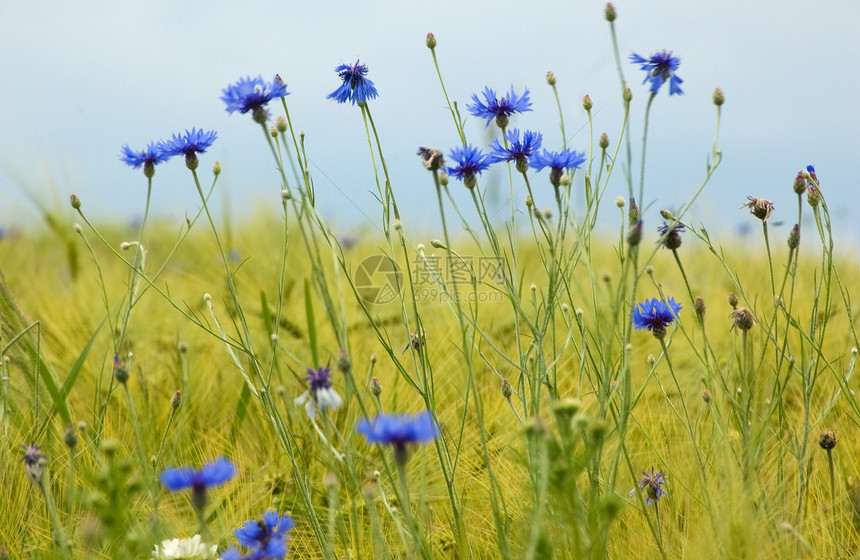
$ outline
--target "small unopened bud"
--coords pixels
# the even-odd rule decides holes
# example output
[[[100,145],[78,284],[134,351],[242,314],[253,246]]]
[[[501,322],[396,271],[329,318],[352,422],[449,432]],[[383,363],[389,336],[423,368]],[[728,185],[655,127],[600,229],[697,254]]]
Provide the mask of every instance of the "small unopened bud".
[[[181,393],[178,389],[170,399],[170,403],[171,407],[174,411],[179,409],[181,405],[182,401],[182,397]]]
[[[611,283],[612,277],[610,272],[608,271],[603,271],[601,274],[601,279],[603,282],[608,284]]]
[[[647,362],[649,366],[654,366],[656,363],[656,358],[653,354],[649,354],[647,357]]]
[[[63,435],[63,440],[65,444],[70,450],[74,450],[78,444],[79,440],[77,433],[74,427],[70,424],[65,427]]]
[[[649,276],[653,276],[653,274],[654,270],[652,265],[648,265],[645,267],[645,271]]]
[[[599,141],[599,146],[602,150],[606,150],[609,146],[609,138],[608,136],[605,132],[600,134]]]
[[[812,207],[817,207],[820,202],[820,194],[818,190],[813,185],[809,185],[807,189],[807,200],[808,204]]]
[[[619,208],[624,208],[626,201],[624,197],[620,195],[616,197],[615,201],[615,205]]]
[[[694,309],[696,314],[700,319],[703,318],[706,313],[706,305],[704,300],[701,296],[697,296],[694,301]]]
[[[609,22],[614,22],[617,17],[617,13],[615,8],[612,3],[607,3],[605,7],[604,13],[605,19]]]
[[[393,226],[396,231],[402,231],[403,227],[402,221],[399,219],[395,219],[393,223]]]
[[[635,198],[631,198],[629,207],[628,212],[628,221],[631,226],[641,219],[640,209],[636,203]]]
[[[702,399],[706,404],[710,403],[712,399],[712,395],[711,394],[708,390],[704,390],[702,394]]]
[[[283,385],[279,385],[275,388],[275,392],[278,397],[282,399],[286,398],[286,389]]]
[[[533,207],[534,204],[531,195],[527,195],[525,201],[527,207],[529,208]]]
[[[638,246],[640,244],[642,236],[643,224],[642,220],[638,220],[628,231],[627,240],[628,244],[632,247]]]
[[[128,380],[129,376],[129,371],[125,363],[117,355],[114,359],[113,371],[113,375],[117,382],[125,385]]]
[[[593,103],[589,95],[585,94],[582,100],[582,105],[583,107],[587,112],[591,110],[593,106]]]
[[[275,126],[279,133],[285,133],[288,128],[288,123],[284,116],[280,116],[276,117]]]
[[[795,224],[789,234],[787,242],[789,249],[795,249],[799,246],[800,238],[800,229],[799,224]]]
[[[501,393],[505,399],[510,399],[513,393],[513,389],[509,382],[504,378],[501,383]]]
[[[434,239],[430,241],[431,246],[438,249],[444,249],[447,247],[440,241],[442,240]]]
[[[553,217],[553,212],[551,208],[549,207],[545,207],[543,211],[543,217],[545,220],[549,220]]]
[[[419,254],[423,254],[424,253],[426,248],[424,244],[423,243],[419,243],[418,245],[417,243],[416,249]]]
[[[212,298],[211,294],[205,292],[203,298],[205,303],[211,303],[212,299]]]
[[[129,242],[122,242],[120,245],[120,249],[124,251],[128,250],[129,249],[133,246],[133,244]]]
[[[430,49],[434,49],[437,44],[437,42],[433,33],[432,32],[428,32],[426,36],[425,42],[426,46]]]
[[[345,374],[351,371],[352,366],[352,362],[347,352],[343,348],[339,352],[336,363],[339,371]]]
[[[732,330],[737,329],[744,332],[750,330],[753,326],[756,320],[750,310],[744,307],[741,307],[734,310],[730,315],[730,317],[733,321]]]
[[[724,92],[719,88],[715,88],[713,95],[713,103],[718,107],[723,105],[725,101],[725,97]]]
[[[369,386],[369,390],[371,394],[375,397],[379,397],[382,393],[383,388],[377,377],[373,377],[370,382]]]
[[[442,187],[447,186],[449,182],[449,178],[448,174],[443,171],[445,170],[440,170],[440,172],[438,176],[439,182]]]
[[[571,185],[571,179],[569,175],[565,172],[560,175],[560,176],[558,180],[559,186],[568,187]]]
[[[858,348],[856,347],[852,347],[851,350],[852,357],[856,357],[858,354]]]
[[[663,209],[659,211],[662,218],[668,221],[675,221],[675,219],[671,211],[670,211],[666,209]]]
[[[570,310],[570,308],[568,304],[566,303],[562,303],[561,305],[561,309],[563,313],[568,314]]]
[[[277,138],[279,132],[275,125],[271,125],[269,128],[269,133],[272,138]]]
[[[370,361],[371,365],[375,365],[376,364],[378,359],[375,353],[372,353],[370,357]]]
[[[73,230],[77,233],[79,234],[82,233],[82,228],[80,224],[78,223],[74,223],[73,226]]]
[[[290,190],[288,189],[282,189],[280,193],[282,201],[287,201],[292,199],[292,195]]]
[[[727,299],[729,304],[730,304],[733,309],[737,309],[737,308],[739,301],[739,296],[734,292],[730,292],[728,295]]]
[[[555,86],[557,82],[556,76],[555,76],[553,72],[549,71],[546,74],[546,79],[547,83],[551,86]]]
[[[628,103],[632,102],[633,96],[632,92],[630,88],[628,88],[624,91],[623,96],[623,100]]]
[[[183,340],[180,340],[177,345],[177,347],[178,351],[182,354],[187,354],[189,347],[187,342]]]
[[[806,191],[807,187],[807,183],[803,176],[803,172],[798,172],[794,180],[793,185],[793,190],[796,194],[801,195]]]
[[[539,417],[534,417],[526,421],[525,426],[525,432],[528,437],[536,439],[541,439],[546,436],[547,432],[546,426],[543,420]]]
[[[81,207],[81,202],[80,198],[76,195],[71,193],[70,198],[70,203],[72,208],[78,211]]]
[[[825,450],[830,451],[836,446],[837,440],[835,434],[832,430],[824,432],[820,435],[819,444],[821,448]]]

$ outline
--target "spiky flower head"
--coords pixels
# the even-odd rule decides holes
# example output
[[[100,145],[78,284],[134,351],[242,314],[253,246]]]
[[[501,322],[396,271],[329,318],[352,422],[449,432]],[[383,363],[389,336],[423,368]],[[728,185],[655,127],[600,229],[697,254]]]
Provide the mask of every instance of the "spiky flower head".
[[[237,112],[245,114],[251,111],[255,122],[264,123],[268,120],[268,113],[266,106],[269,101],[289,95],[286,84],[277,76],[268,84],[261,76],[241,78],[235,83],[228,86],[222,91],[221,99],[226,105],[226,111],[230,114]]]
[[[539,172],[548,166],[551,170],[550,175],[550,182],[556,187],[560,186],[562,176],[567,169],[578,169],[586,160],[586,155],[582,152],[577,152],[570,149],[566,149],[559,152],[550,152],[543,148],[540,152],[534,154],[528,165]]]
[[[414,416],[408,415],[399,416],[395,415],[380,414],[371,420],[365,418],[359,421],[356,427],[357,431],[365,436],[369,443],[376,443],[393,446],[395,454],[395,460],[403,465],[408,457],[407,444],[427,442],[436,438],[439,432],[436,424],[429,412],[423,411]]]
[[[507,127],[510,115],[527,111],[531,111],[531,102],[529,98],[529,90],[525,89],[522,96],[517,96],[512,85],[509,93],[499,98],[494,90],[486,86],[482,93],[484,101],[480,100],[477,93],[472,95],[473,103],[466,106],[469,112],[474,116],[487,119],[486,128],[494,118],[499,127],[503,129]]]
[[[190,467],[168,468],[159,475],[159,479],[167,489],[173,492],[189,488],[192,492],[192,503],[196,509],[202,511],[207,501],[206,493],[208,489],[224,484],[235,476],[235,466],[224,457],[220,457],[214,461],[206,464],[198,470]]]
[[[259,519],[251,519],[233,532],[242,547],[249,549],[248,555],[242,556],[237,548],[232,548],[223,554],[221,560],[255,560],[278,559],[284,558],[288,551],[286,541],[288,537],[288,532],[295,526],[291,517],[269,510]]]
[[[640,69],[646,72],[646,77],[643,83],[650,82],[650,92],[656,94],[665,82],[669,80],[670,95],[683,94],[680,85],[684,81],[675,74],[680,64],[680,59],[671,55],[671,51],[664,50],[651,55],[649,58],[645,58],[635,53],[631,53],[629,60],[636,64],[640,64]]]
[[[748,196],[749,202],[741,206],[740,208],[749,208],[751,214],[763,222],[767,222],[774,209],[773,203],[765,199]]]
[[[668,494],[663,487],[665,484],[665,478],[661,471],[654,472],[653,466],[650,473],[644,470],[638,484],[639,489],[646,492],[645,504],[650,505],[652,501],[656,503],[663,496]]]
[[[476,176],[488,168],[492,162],[489,155],[484,154],[480,149],[470,145],[454,147],[449,153],[450,159],[457,163],[456,167],[445,167],[446,174],[455,177],[463,182],[465,186],[471,189],[475,187],[477,183]]]
[[[161,148],[160,143],[152,142],[144,150],[136,151],[132,150],[128,145],[124,145],[121,149],[120,160],[135,169],[139,169],[143,165],[145,177],[151,178],[154,174],[154,166],[169,159],[170,155],[165,153]]]
[[[309,384],[308,390],[294,400],[295,404],[299,405],[304,404],[306,412],[311,419],[314,419],[318,410],[324,413],[329,409],[334,410],[340,407],[342,403],[342,399],[338,393],[333,389],[329,367],[315,369],[308,369],[305,379]]]
[[[520,130],[515,128],[507,131],[504,136],[509,145],[505,147],[495,138],[491,146],[492,150],[490,157],[492,163],[500,162],[504,161],[509,162],[515,162],[517,170],[523,174],[527,171],[530,160],[541,146],[542,140],[542,134],[528,130],[524,131],[520,139]]]
[[[638,305],[631,314],[633,325],[636,329],[646,329],[652,332],[655,338],[661,339],[665,337],[666,331],[666,327],[674,321],[682,307],[673,298],[669,298],[665,304],[660,298],[647,299]]]
[[[173,134],[171,140],[159,142],[159,146],[163,152],[170,156],[183,154],[185,157],[187,167],[192,170],[196,169],[198,165],[197,153],[204,153],[213,144],[217,137],[217,133],[213,130],[207,131],[200,129],[192,128],[190,131],[186,130],[184,134]]]
[[[339,103],[344,103],[348,101],[352,104],[361,103],[366,104],[368,100],[377,98],[378,93],[372,81],[367,78],[368,71],[368,67],[357,60],[353,65],[343,64],[336,67],[335,70],[342,81],[342,85],[326,97],[332,99]]]

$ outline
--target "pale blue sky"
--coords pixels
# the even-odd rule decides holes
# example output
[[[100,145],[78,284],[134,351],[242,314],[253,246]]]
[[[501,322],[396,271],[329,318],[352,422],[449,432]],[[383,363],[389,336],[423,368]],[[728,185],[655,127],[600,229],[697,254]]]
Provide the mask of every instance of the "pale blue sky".
[[[220,185],[238,217],[265,206],[278,209],[278,178],[260,131],[247,115],[227,115],[219,98],[222,88],[240,77],[279,74],[287,81],[293,125],[305,131],[320,208],[336,229],[371,228],[380,215],[359,110],[324,99],[339,83],[333,67],[362,58],[381,95],[371,106],[407,225],[434,233],[436,211],[432,184],[414,151],[423,144],[448,150],[458,142],[423,37],[432,30],[449,95],[463,105],[483,88],[531,90],[534,112],[513,118],[512,126],[542,131],[546,148],[561,148],[556,105],[544,77],[549,69],[557,75],[570,145],[587,151],[588,131],[580,97],[588,92],[594,101],[595,135],[605,131],[615,145],[621,120],[617,77],[602,1],[456,2],[452,1],[260,2],[240,8],[236,2],[216,1],[196,4],[172,0],[71,2],[56,0],[0,2],[0,36],[5,102],[0,105],[0,225],[24,227],[39,220],[17,185],[22,180],[37,196],[66,205],[68,193],[77,192],[91,216],[132,220],[142,212],[146,179],[117,159],[122,144],[136,148],[192,126],[218,130],[219,138],[202,160],[203,170],[219,159],[224,169]],[[669,97],[663,89],[652,109],[645,202],[657,201],[646,225],[657,227],[656,207],[679,207],[701,182],[714,131],[713,88],[725,90],[721,143],[724,161],[694,213],[713,230],[750,221],[738,207],[751,195],[774,201],[786,235],[795,217],[792,177],[808,163],[815,164],[839,231],[853,244],[858,230],[853,207],[856,203],[860,76],[859,2],[743,1],[710,2],[618,0],[617,30],[622,55],[669,49],[680,58],[685,95]],[[181,160],[156,168],[153,211],[179,219],[197,207],[196,194]],[[638,67],[625,62],[625,72],[634,94],[632,133],[636,158],[647,91]],[[466,132],[472,143],[486,148],[489,137],[482,121],[469,117]],[[553,201],[545,171],[533,179],[540,207]],[[607,192],[609,207],[616,195],[628,192],[620,172]],[[482,177],[481,185],[506,193],[500,173]]]

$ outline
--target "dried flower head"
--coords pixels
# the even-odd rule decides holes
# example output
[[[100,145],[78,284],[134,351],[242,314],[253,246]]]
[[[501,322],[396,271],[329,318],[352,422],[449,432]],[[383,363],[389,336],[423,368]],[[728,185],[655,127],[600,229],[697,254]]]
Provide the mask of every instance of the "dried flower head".
[[[672,250],[678,249],[682,243],[681,233],[685,231],[685,226],[678,222],[671,225],[664,222],[664,224],[657,229],[660,235],[658,242],[666,248]]]
[[[740,208],[749,208],[751,214],[763,222],[767,221],[771,215],[774,209],[773,203],[765,199],[757,198],[748,195],[749,202],[741,206]]]
[[[831,430],[829,430],[824,432],[820,435],[819,444],[821,448],[825,450],[830,451],[836,446],[837,440],[835,433]]]
[[[749,309],[745,307],[739,307],[730,314],[730,317],[733,321],[732,330],[737,329],[745,332],[746,331],[750,330],[756,321],[753,315]]]
[[[436,148],[423,147],[419,147],[417,154],[421,157],[425,168],[430,171],[436,171],[444,167],[445,164],[444,155],[442,151]]]

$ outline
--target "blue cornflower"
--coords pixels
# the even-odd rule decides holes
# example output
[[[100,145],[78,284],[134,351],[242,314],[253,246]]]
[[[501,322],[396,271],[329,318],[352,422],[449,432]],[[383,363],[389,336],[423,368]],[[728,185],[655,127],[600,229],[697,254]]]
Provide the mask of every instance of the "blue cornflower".
[[[295,525],[289,516],[282,516],[271,510],[265,513],[262,518],[258,520],[252,519],[246,522],[238,529],[234,530],[234,535],[242,546],[251,549],[248,555],[242,556],[237,548],[232,548],[223,554],[222,560],[258,560],[283,558],[287,553],[288,549],[286,544],[287,534]]]
[[[339,103],[344,103],[349,100],[352,104],[359,103],[366,103],[368,99],[373,99],[377,97],[378,93],[372,81],[366,78],[368,71],[367,65],[361,64],[358,59],[354,65],[342,64],[336,67],[335,70],[343,81],[343,85],[327,96],[327,99],[333,99]]]
[[[492,152],[489,157],[491,163],[506,161],[515,161],[518,172],[525,173],[528,168],[529,160],[537,150],[541,147],[542,139],[542,135],[536,132],[525,130],[521,141],[520,136],[520,131],[515,128],[506,132],[504,136],[510,144],[507,148],[501,145],[498,139],[494,139],[491,146]]]
[[[330,368],[326,367],[315,370],[308,368],[305,379],[310,385],[307,391],[294,400],[295,404],[299,405],[304,404],[307,413],[310,418],[314,419],[318,409],[324,412],[329,409],[333,410],[339,408],[342,403],[342,398],[333,388],[331,380]]]
[[[465,186],[469,188],[474,188],[476,184],[476,176],[489,167],[491,163],[489,156],[484,154],[481,150],[470,145],[454,147],[449,153],[449,157],[458,164],[452,168],[446,167],[446,172],[464,182]]]
[[[235,476],[235,466],[224,457],[220,457],[214,461],[206,464],[199,471],[189,467],[169,468],[160,473],[159,479],[169,490],[174,492],[188,488],[192,489],[192,503],[198,509],[202,510],[206,503],[206,491],[210,488],[224,484]]]
[[[196,170],[198,163],[197,153],[204,153],[214,142],[217,137],[217,133],[213,130],[209,131],[198,130],[193,127],[191,131],[186,130],[184,135],[178,134],[173,134],[171,140],[159,142],[159,148],[168,156],[184,154],[186,161],[186,165],[190,170]]]
[[[373,420],[363,419],[358,422],[356,430],[367,438],[368,442],[392,445],[395,451],[395,459],[402,464],[408,457],[407,444],[431,441],[438,436],[438,427],[429,412],[424,411],[414,416],[408,415],[399,416],[382,414],[377,415]]]
[[[633,63],[640,64],[640,68],[648,73],[643,83],[651,82],[650,89],[655,95],[662,85],[668,80],[670,89],[670,95],[679,94],[684,94],[679,85],[684,81],[675,74],[680,64],[680,59],[677,57],[673,57],[671,51],[661,51],[652,55],[647,59],[633,52],[629,58]]]
[[[638,488],[646,492],[645,504],[649,505],[654,501],[656,507],[656,502],[664,495],[669,496],[663,487],[665,484],[665,478],[661,471],[655,473],[652,466],[650,475],[646,470],[641,473],[643,474],[638,483]],[[635,489],[629,493],[633,496]]]
[[[494,90],[486,86],[483,91],[484,103],[480,100],[477,94],[471,95],[474,103],[466,106],[470,113],[477,117],[487,119],[486,127],[494,118],[500,128],[506,128],[511,114],[531,111],[531,104],[528,88],[521,97],[517,97],[512,86],[510,92],[499,100]]]
[[[255,121],[262,124],[268,120],[268,113],[265,107],[269,101],[289,95],[286,84],[277,75],[269,85],[261,76],[254,78],[249,77],[240,79],[235,83],[230,85],[222,91],[221,99],[226,105],[226,111],[231,114],[237,111],[243,114],[253,110],[252,115]]]
[[[682,306],[676,302],[673,298],[668,298],[668,305],[659,299],[655,298],[651,299],[646,299],[644,303],[638,304],[637,308],[631,313],[633,325],[636,329],[647,329],[657,338],[662,339],[666,333],[666,327],[674,321]]]
[[[164,152],[161,148],[160,143],[151,142],[146,149],[139,151],[132,150],[128,145],[124,145],[121,149],[120,159],[128,165],[136,169],[144,166],[144,174],[148,177],[152,177],[154,173],[154,166],[169,159],[170,155]]]
[[[545,149],[538,153],[535,153],[528,165],[539,172],[546,167],[550,167],[551,171],[550,176],[550,181],[557,188],[560,184],[561,177],[566,169],[576,169],[587,160],[584,153],[566,149],[560,152],[550,152]]]

